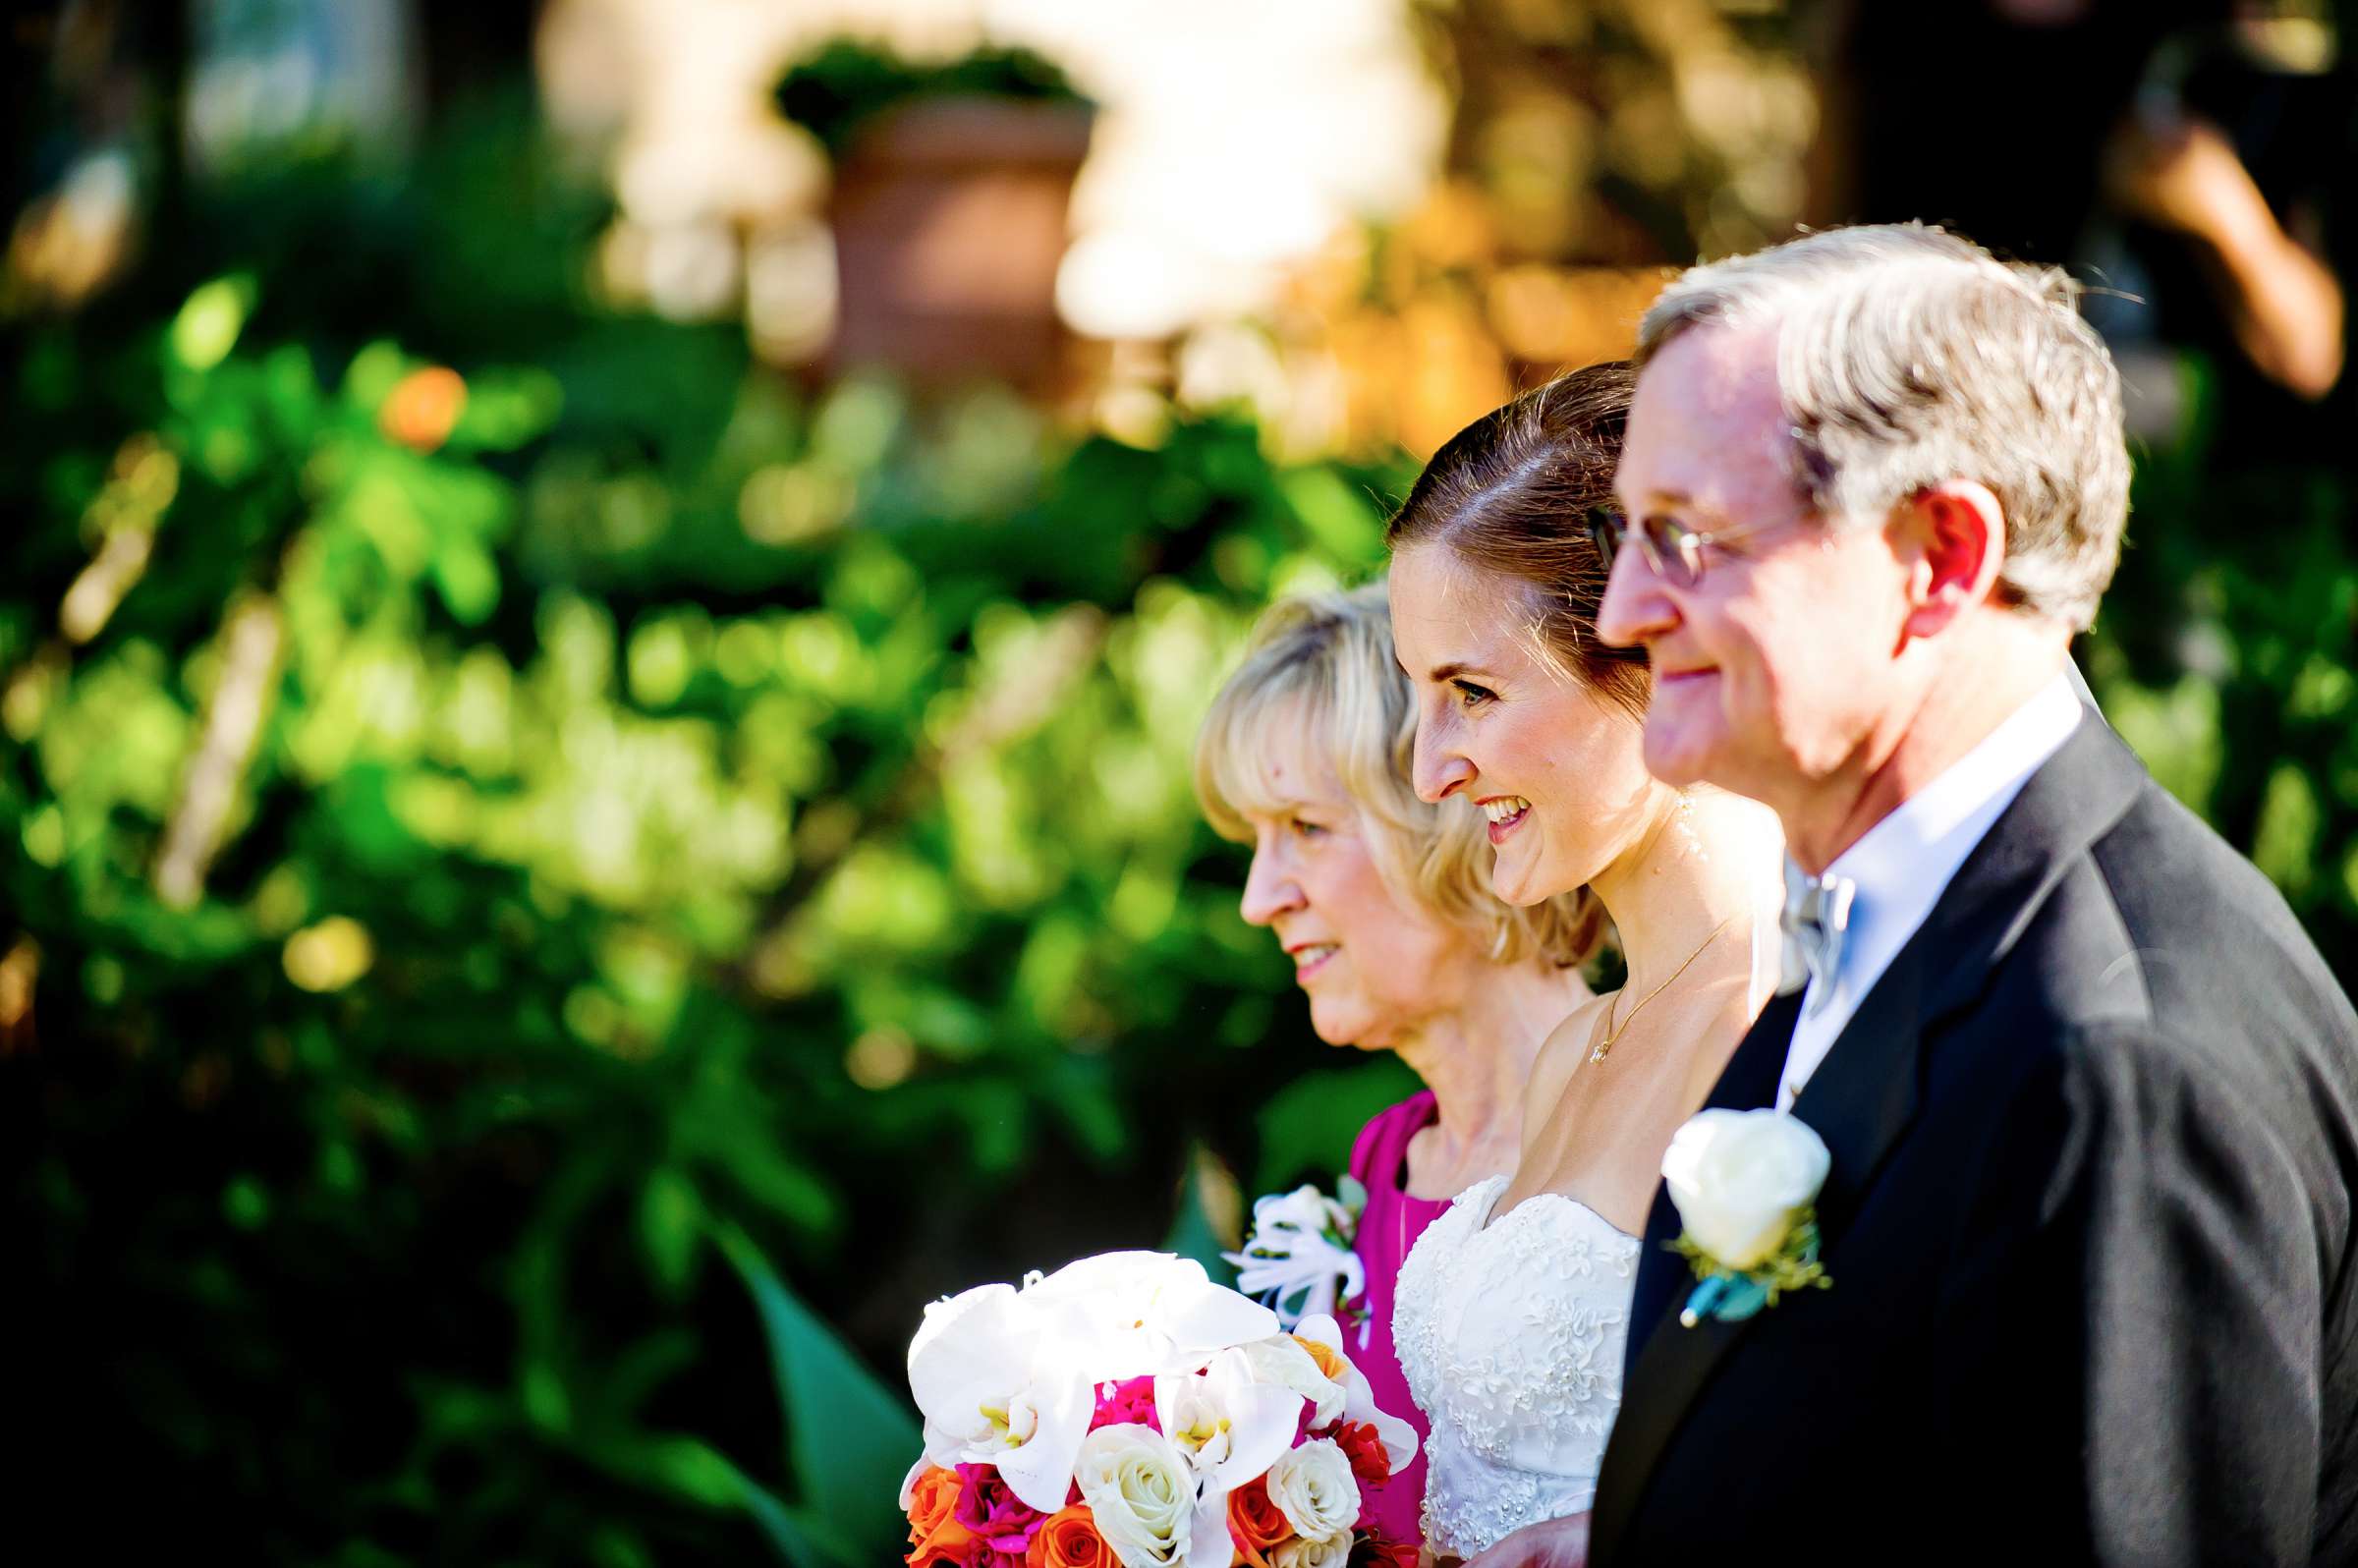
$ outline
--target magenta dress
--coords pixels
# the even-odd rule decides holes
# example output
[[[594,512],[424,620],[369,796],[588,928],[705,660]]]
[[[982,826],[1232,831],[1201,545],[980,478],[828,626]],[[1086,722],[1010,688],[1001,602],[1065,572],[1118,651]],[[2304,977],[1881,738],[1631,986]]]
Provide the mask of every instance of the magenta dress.
[[[1423,1444],[1430,1439],[1430,1423],[1413,1401],[1397,1358],[1392,1329],[1395,1286],[1400,1267],[1422,1231],[1449,1206],[1448,1202],[1420,1199],[1406,1193],[1406,1157],[1410,1139],[1438,1118],[1435,1096],[1427,1090],[1377,1114],[1361,1129],[1348,1167],[1368,1192],[1367,1204],[1357,1228],[1355,1247],[1365,1268],[1368,1332],[1365,1347],[1353,1349],[1353,1361],[1367,1377],[1378,1408],[1413,1425],[1421,1441],[1417,1459],[1379,1487],[1374,1488],[1376,1523],[1386,1537],[1406,1542],[1422,1543],[1420,1513],[1428,1469]]]

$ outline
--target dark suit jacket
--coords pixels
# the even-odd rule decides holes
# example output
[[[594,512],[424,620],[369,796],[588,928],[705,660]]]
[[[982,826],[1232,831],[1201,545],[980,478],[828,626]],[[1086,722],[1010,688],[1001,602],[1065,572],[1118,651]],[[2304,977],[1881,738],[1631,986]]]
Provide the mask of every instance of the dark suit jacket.
[[[1667,1196],[1657,1196],[1641,1262],[1622,1409],[1603,1463],[1593,1528],[1594,1563],[2017,1561],[2120,1565],[2358,1563],[2358,1301],[2354,1301],[2353,1193],[2358,1191],[2358,1018],[2278,895],[2245,861],[2156,786],[2117,737],[2091,721],[2032,777],[1862,1004],[1793,1107],[1830,1147],[1832,1168],[1818,1206],[1831,1289],[1789,1296],[1745,1323],[1677,1323],[1691,1278],[1665,1245],[1679,1227]],[[1798,1006],[1774,1002],[1732,1057],[1712,1104],[1770,1104]]]

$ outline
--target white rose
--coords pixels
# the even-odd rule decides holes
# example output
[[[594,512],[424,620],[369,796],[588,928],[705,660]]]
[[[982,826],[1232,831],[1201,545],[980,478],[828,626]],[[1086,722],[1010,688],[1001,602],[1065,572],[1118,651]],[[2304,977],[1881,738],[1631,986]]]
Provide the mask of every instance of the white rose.
[[[1697,1114],[1677,1131],[1665,1151],[1660,1169],[1689,1238],[1720,1264],[1737,1271],[1753,1268],[1777,1253],[1800,1211],[1814,1203],[1831,1166],[1828,1150],[1815,1131],[1789,1114],[1773,1110],[1710,1109]]]
[[[1350,1532],[1361,1512],[1361,1496],[1346,1454],[1331,1440],[1316,1439],[1280,1455],[1266,1473],[1265,1487],[1269,1498],[1305,1541],[1321,1541]]]
[[[1187,1561],[1198,1498],[1196,1480],[1181,1453],[1155,1429],[1139,1424],[1113,1424],[1091,1432],[1082,1440],[1075,1478],[1098,1531],[1126,1568],[1165,1568]]]
[[[1297,1539],[1278,1544],[1271,1553],[1273,1568],[1344,1568],[1349,1560],[1353,1543],[1351,1535],[1346,1532],[1319,1540]]]

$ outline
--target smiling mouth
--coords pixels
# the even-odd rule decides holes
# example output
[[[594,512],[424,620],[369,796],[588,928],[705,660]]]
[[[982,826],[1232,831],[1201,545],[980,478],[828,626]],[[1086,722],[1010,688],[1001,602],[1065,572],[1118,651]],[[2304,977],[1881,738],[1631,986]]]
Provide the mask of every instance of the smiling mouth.
[[[1531,805],[1526,799],[1514,796],[1504,796],[1478,803],[1488,819],[1488,836],[1494,846],[1499,844],[1520,825],[1530,812]]]
[[[1329,942],[1309,944],[1290,952],[1297,966],[1297,982],[1303,981],[1324,967],[1339,949],[1339,944]]]

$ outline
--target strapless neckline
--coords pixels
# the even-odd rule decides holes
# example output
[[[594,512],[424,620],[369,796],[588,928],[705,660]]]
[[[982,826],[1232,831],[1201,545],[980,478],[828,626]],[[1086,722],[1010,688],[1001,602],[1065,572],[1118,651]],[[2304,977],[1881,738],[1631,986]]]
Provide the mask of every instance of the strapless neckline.
[[[1500,1175],[1467,1190],[1420,1237],[1400,1271],[1394,1307],[1395,1341],[1412,1395],[1432,1424],[1423,1520],[1428,1545],[1443,1554],[1470,1558],[1524,1526],[1592,1507],[1603,1449],[1619,1405],[1629,1312],[1642,1243],[1576,1199],[1557,1193],[1537,1194],[1491,1218],[1509,1180]]]
[[[1550,1191],[1535,1193],[1501,1214],[1495,1211],[1496,1203],[1505,1193],[1510,1178],[1494,1177],[1461,1195],[1459,1202],[1492,1183],[1499,1184],[1488,1196],[1481,1218],[1475,1226],[1475,1235],[1484,1234],[1507,1222],[1544,1200],[1553,1200],[1569,1205],[1596,1220],[1598,1224],[1634,1244],[1641,1242],[1639,1237],[1614,1225],[1607,1217],[1588,1204],[1567,1194]]]

